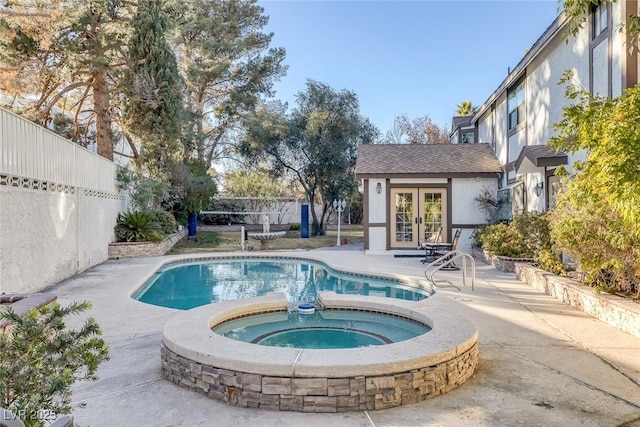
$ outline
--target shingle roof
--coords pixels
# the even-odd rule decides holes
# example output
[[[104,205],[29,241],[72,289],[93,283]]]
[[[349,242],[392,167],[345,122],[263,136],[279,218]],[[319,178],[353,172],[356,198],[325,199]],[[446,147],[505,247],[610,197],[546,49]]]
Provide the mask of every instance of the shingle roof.
[[[469,115],[471,116],[454,116],[452,119],[452,131],[454,131],[459,128],[462,127],[470,126],[473,120],[473,115]]]
[[[568,162],[568,155],[561,151],[557,151],[550,147],[545,145],[532,145],[523,147],[514,165],[515,172],[520,174],[525,173],[539,172],[536,168],[551,167],[562,165],[566,165]]]
[[[451,175],[494,174],[502,172],[498,159],[489,145],[483,144],[364,144],[359,146],[356,167],[356,175],[360,178],[373,175],[381,176],[398,175],[433,175],[446,176]]]

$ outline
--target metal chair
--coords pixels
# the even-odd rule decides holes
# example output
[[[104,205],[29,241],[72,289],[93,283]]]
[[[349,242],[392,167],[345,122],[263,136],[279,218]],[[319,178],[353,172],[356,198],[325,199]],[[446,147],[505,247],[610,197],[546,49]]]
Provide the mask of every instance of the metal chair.
[[[433,243],[425,243],[422,245],[425,252],[425,258],[420,262],[426,263],[438,258],[451,251],[456,250],[460,235],[461,235],[461,229],[457,229],[451,242],[452,243],[443,243],[439,242]]]

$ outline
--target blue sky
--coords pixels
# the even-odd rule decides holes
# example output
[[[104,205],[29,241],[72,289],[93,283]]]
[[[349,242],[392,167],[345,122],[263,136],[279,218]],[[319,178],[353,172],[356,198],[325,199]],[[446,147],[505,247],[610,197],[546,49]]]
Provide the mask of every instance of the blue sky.
[[[336,89],[351,89],[358,95],[362,114],[370,118],[383,134],[392,127],[394,117],[405,112],[410,118],[428,115],[439,125],[449,124],[458,104],[467,99],[480,106],[506,76],[509,67],[513,69],[525,53],[557,16],[558,4],[555,0],[524,1],[514,0],[492,1],[296,1],[259,0],[270,20],[266,30],[274,33],[272,45],[286,48],[288,72],[276,86],[276,98],[294,104],[294,95],[303,89],[307,78],[326,83]]]

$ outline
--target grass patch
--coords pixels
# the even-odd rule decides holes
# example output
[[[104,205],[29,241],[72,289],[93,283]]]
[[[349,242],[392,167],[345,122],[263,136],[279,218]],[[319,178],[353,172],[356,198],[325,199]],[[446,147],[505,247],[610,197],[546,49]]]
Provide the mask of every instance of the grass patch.
[[[196,238],[187,238],[178,243],[170,252],[170,254],[179,254],[201,252],[227,252],[240,251],[240,246],[239,231],[227,232],[198,231]],[[300,231],[287,231],[286,235],[274,241],[273,250],[305,250],[336,246],[337,234],[337,230],[328,230],[326,235],[307,238],[300,238]],[[363,242],[363,230],[345,230],[341,232],[341,237],[347,239],[347,243],[359,243]],[[259,251],[261,241],[249,238],[248,244],[253,247],[253,251]]]

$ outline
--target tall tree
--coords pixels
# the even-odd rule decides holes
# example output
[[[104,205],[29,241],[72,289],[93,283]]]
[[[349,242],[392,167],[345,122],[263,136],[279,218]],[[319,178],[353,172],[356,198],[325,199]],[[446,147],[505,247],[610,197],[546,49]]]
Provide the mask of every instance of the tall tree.
[[[301,185],[310,204],[312,219],[312,235],[325,234],[325,221],[330,211],[330,204],[333,199],[349,194],[355,181],[354,169],[358,144],[374,142],[378,135],[377,129],[366,119],[360,115],[358,98],[355,93],[345,89],[338,91],[323,83],[308,80],[304,91],[298,93],[296,99],[297,106],[289,115],[281,102],[262,106],[245,122],[246,133],[239,147],[240,153],[253,162],[266,161],[276,173],[292,173]],[[321,204],[321,211],[317,213],[315,203]]]
[[[477,109],[477,107],[473,106],[472,102],[470,100],[466,100],[461,103],[457,105],[456,114],[458,116],[471,116],[475,114]]]
[[[558,207],[551,213],[553,220],[553,235],[557,242],[576,256],[588,281],[600,288],[629,294],[640,298],[640,280],[638,274],[640,263],[640,188],[638,184],[638,165],[640,161],[640,85],[627,89],[623,95],[614,99],[592,95],[569,84],[565,95],[575,103],[564,108],[562,120],[554,126],[559,133],[550,140],[550,145],[555,149],[573,152],[588,150],[587,161],[575,164],[577,171],[573,179],[566,180],[556,202]],[[564,84],[570,81],[573,73],[567,72],[563,79]]]
[[[165,38],[169,25],[168,15],[162,9],[162,0],[139,0],[137,12],[133,21],[133,30],[128,44],[129,52],[129,67],[125,70],[122,87],[125,98],[123,104],[126,127],[141,141],[141,163],[153,177],[166,179],[174,164],[181,161],[183,153],[180,142],[182,114],[181,83],[175,56]]]
[[[36,2],[28,0],[17,0],[4,3],[0,9],[0,91],[19,99],[21,108],[26,110],[27,116],[46,126],[52,118],[52,111],[55,106],[73,114],[76,128],[80,128],[79,122],[94,125],[98,154],[109,159],[113,159],[112,109],[110,92],[113,86],[109,72],[122,61],[121,47],[126,37],[127,27],[125,23],[128,13],[123,0],[95,0],[88,2],[77,0],[47,0]]]
[[[442,128],[435,124],[428,115],[411,119],[405,114],[395,117],[393,128],[387,132],[384,142],[398,144],[402,143],[417,144],[445,144],[449,143],[449,138],[446,130],[446,126]]]
[[[264,33],[263,29],[268,21],[263,8],[257,5],[257,0],[190,0],[185,3],[186,11],[180,24],[176,28],[175,44],[180,66],[186,82],[185,99],[185,108],[189,114],[191,122],[189,132],[186,137],[186,145],[195,152],[199,159],[209,162],[228,154],[229,144],[225,143],[229,131],[249,112],[254,110],[261,96],[272,94],[273,83],[285,73],[286,68],[282,64],[285,54],[284,48],[268,48],[274,33]]]

